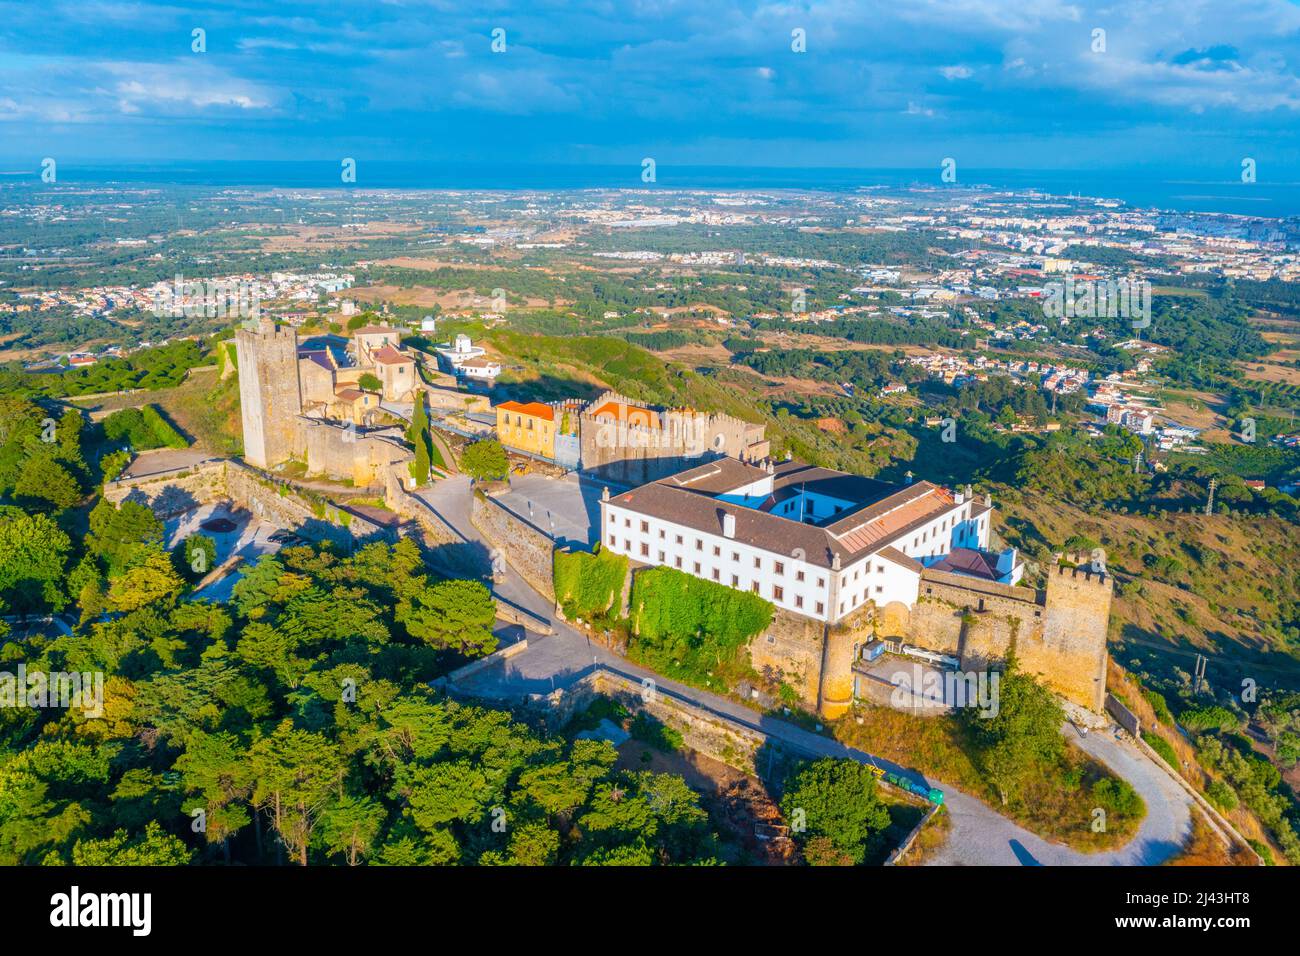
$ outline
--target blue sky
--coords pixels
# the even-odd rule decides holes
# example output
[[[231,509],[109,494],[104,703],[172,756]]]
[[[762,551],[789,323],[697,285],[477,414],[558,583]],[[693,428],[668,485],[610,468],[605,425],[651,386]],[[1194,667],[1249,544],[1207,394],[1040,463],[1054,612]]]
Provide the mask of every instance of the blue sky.
[[[898,0],[888,3],[613,2],[236,2],[210,6],[167,2],[0,2],[0,157],[9,164],[53,156],[68,160],[328,159],[633,164],[650,155],[661,164],[924,167],[950,155],[966,167],[1236,171],[1243,156],[1256,158],[1262,170],[1300,170],[1300,5],[1284,0],[1070,3],[1053,0]],[[206,30],[207,53],[190,52],[194,28]],[[792,52],[791,31],[805,30],[807,52]],[[505,29],[506,52],[491,52],[493,29]],[[1105,50],[1094,52],[1094,29],[1105,29]]]

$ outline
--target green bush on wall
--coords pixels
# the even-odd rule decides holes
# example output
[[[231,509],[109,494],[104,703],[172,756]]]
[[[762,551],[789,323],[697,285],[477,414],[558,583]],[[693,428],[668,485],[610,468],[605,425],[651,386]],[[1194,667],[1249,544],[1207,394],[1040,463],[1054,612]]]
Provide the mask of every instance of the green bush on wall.
[[[774,609],[771,604],[757,595],[699,579],[675,569],[659,567],[638,572],[634,579],[632,594],[632,624],[636,636],[629,649],[630,656],[667,675],[710,685],[709,674],[729,669],[741,648],[770,625]]]
[[[595,553],[556,551],[554,555],[554,584],[557,602],[569,615],[587,618],[607,613],[612,607],[616,613],[628,566],[627,558],[599,550]]]

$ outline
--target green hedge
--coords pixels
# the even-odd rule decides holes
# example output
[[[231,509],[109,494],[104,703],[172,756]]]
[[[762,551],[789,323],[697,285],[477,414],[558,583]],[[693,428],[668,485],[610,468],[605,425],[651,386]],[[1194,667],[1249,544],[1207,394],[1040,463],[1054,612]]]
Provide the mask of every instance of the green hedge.
[[[1173,768],[1180,770],[1180,762],[1172,745],[1162,737],[1145,731],[1142,734],[1142,739]]]
[[[116,442],[125,440],[137,451],[164,447],[173,448],[186,448],[189,444],[152,404],[138,409],[132,408],[119,410],[106,417],[102,423],[104,434],[111,441]]]
[[[595,554],[579,551],[571,553],[556,551],[554,555],[554,584],[557,602],[568,615],[588,618],[609,612],[612,607],[617,614],[619,600],[629,563],[625,557],[598,550]]]
[[[737,667],[748,671],[747,663],[738,661],[740,649],[771,624],[774,607],[758,596],[694,577],[674,569],[660,567],[638,572],[634,577],[631,618],[635,636],[629,646],[629,656],[661,673],[707,687],[714,687],[719,677],[725,682]]]
[[[1236,731],[1241,729],[1243,722],[1241,717],[1225,707],[1218,705],[1191,708],[1180,714],[1179,721],[1188,731],[1199,732],[1210,730],[1221,731]]]

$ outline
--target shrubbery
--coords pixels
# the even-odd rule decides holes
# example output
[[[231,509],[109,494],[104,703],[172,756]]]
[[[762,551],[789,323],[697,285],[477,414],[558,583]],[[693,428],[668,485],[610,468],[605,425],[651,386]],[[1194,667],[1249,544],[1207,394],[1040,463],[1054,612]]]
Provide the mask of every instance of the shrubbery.
[[[738,661],[738,653],[750,639],[770,626],[774,607],[759,596],[696,578],[676,570],[662,567],[641,571],[634,577],[631,619],[635,636],[628,649],[630,658],[666,675],[711,688],[716,678],[737,667],[747,671],[749,663]]]
[[[1177,771],[1180,767],[1180,762],[1174,749],[1170,743],[1158,735],[1143,731],[1142,739],[1172,767]]]
[[[612,609],[616,612],[628,565],[626,557],[598,550],[596,553],[556,551],[554,555],[554,583],[557,603],[564,609],[566,615],[587,618],[608,614]]]
[[[1178,720],[1187,730],[1197,732],[1211,730],[1237,731],[1242,726],[1242,719],[1230,710],[1218,705],[1185,710]]]
[[[172,448],[187,448],[189,443],[170,423],[166,421],[154,406],[147,405],[140,409],[128,408],[112,413],[102,423],[105,436],[112,442],[128,442],[134,450],[145,450],[165,447]]]

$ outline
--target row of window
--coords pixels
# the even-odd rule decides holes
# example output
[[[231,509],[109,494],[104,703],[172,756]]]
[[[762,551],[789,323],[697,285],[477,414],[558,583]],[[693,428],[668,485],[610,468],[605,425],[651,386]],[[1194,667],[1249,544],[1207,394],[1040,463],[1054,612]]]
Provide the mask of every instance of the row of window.
[[[774,601],[784,602],[784,587],[780,585],[772,585],[770,598]],[[700,562],[693,562],[689,571],[700,578],[705,576]],[[723,583],[720,569],[714,567],[708,572],[712,580],[718,583]],[[650,554],[649,545],[641,542],[639,555],[649,563]],[[805,603],[803,595],[797,593],[793,599],[793,606],[798,609],[804,609]],[[733,573],[730,577],[730,588],[742,589],[739,576]],[[674,556],[672,566],[680,570],[687,570],[681,556]],[[762,595],[759,581],[750,581],[749,590],[753,593]],[[667,565],[667,557],[664,551],[657,551],[657,561],[658,565]],[[818,600],[815,604],[815,614],[824,615],[825,607],[824,602]],[[625,539],[623,543],[625,553],[632,554],[632,542]],[[615,534],[610,534],[608,540],[610,547],[617,547],[617,540]],[[818,578],[818,587],[824,587],[824,578]],[[804,580],[803,572],[798,572],[797,580]]]
[[[784,576],[786,572],[785,562],[781,560],[772,560],[772,571],[779,576]],[[643,541],[640,545],[640,556],[649,558],[650,544]],[[703,552],[705,548],[705,539],[694,538],[694,547],[696,551]],[[803,582],[807,579],[804,570],[796,569],[794,577],[797,582]],[[722,558],[722,546],[711,545],[712,557]],[[757,570],[761,570],[763,566],[762,557],[755,555],[753,559],[753,567]],[[643,520],[639,522],[641,533],[650,534],[649,522]],[[734,563],[741,562],[741,554],[737,551],[730,551],[730,560]],[[677,533],[674,537],[674,543],[679,546],[684,546],[684,536]],[[625,551],[629,554],[633,553],[631,541],[624,539]],[[666,541],[668,536],[663,528],[658,530],[658,539]],[[610,546],[616,546],[616,536],[612,531],[608,537]],[[825,587],[825,577],[817,577],[817,585],[819,589]],[[624,527],[631,528],[631,519],[624,518]],[[611,514],[609,522],[612,526],[616,524],[615,516]],[[661,564],[663,561],[663,552],[659,552]]]

